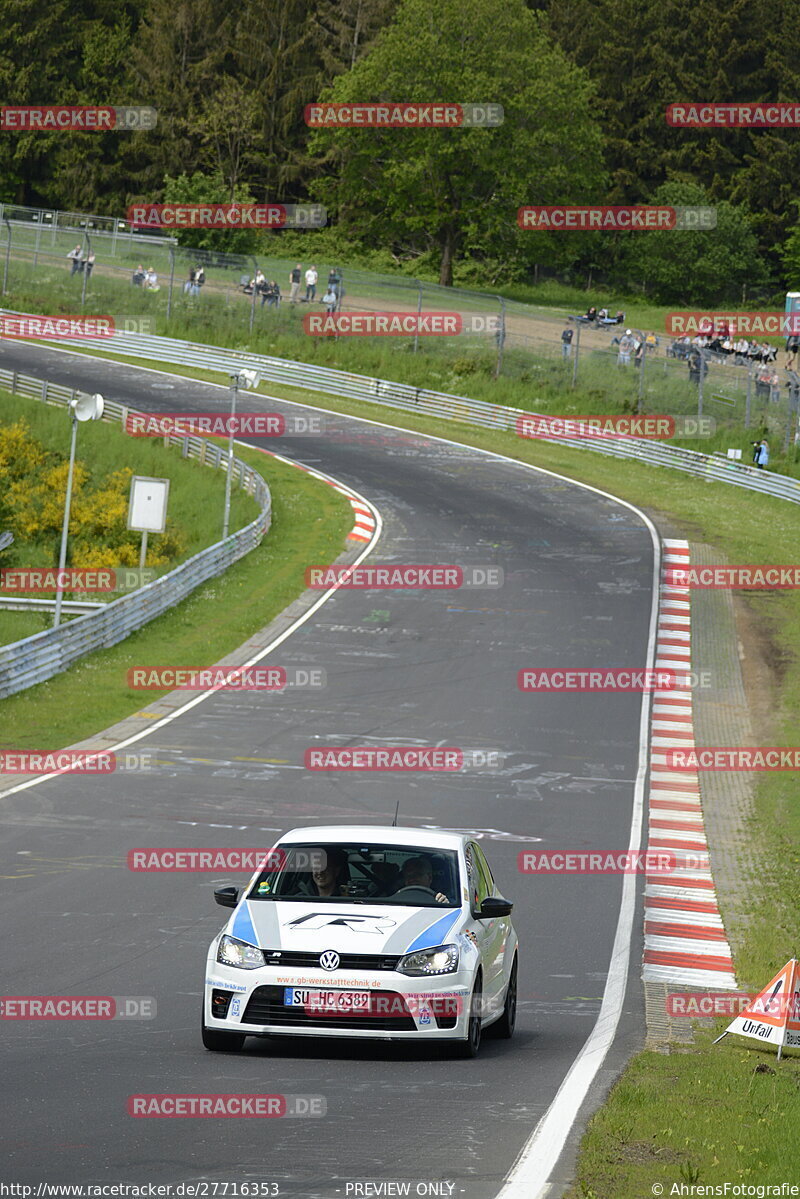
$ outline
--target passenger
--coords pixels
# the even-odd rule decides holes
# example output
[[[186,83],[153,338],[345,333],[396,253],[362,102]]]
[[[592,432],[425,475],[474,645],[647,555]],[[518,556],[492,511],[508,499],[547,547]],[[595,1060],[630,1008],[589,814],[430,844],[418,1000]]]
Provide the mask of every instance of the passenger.
[[[322,868],[313,870],[311,893],[324,897],[332,897],[344,894],[345,874],[348,862],[347,856],[344,850],[335,847],[326,849],[326,865]]]

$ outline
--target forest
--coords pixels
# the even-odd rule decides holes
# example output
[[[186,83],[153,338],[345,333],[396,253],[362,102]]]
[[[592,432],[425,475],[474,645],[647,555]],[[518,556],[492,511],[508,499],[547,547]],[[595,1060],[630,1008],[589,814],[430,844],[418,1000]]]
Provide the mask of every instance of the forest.
[[[753,303],[770,300],[800,279],[800,231],[795,193],[800,172],[800,138],[795,128],[676,129],[666,121],[666,107],[679,101],[788,101],[800,99],[795,38],[800,0],[539,0],[244,0],[224,6],[212,0],[51,0],[1,0],[0,88],[6,104],[130,104],[156,107],[158,123],[150,132],[1,131],[0,202],[122,216],[131,203],[181,200],[319,202],[328,210],[327,246],[344,256],[381,250],[388,264],[429,273],[447,286],[457,279],[495,287],[553,276],[567,280],[600,277],[665,301]],[[521,204],[711,204],[717,212],[716,230],[690,233],[549,232],[519,229],[515,216]],[[503,106],[504,122],[497,129],[314,129],[305,124],[304,107],[320,100],[489,102]],[[183,243],[250,251],[250,239],[283,238],[289,233],[184,233]]]

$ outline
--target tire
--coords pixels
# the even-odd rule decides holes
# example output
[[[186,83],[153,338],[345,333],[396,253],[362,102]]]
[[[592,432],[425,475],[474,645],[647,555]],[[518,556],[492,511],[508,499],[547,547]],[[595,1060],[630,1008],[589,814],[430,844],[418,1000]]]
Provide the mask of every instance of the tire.
[[[516,1022],[517,998],[517,975],[518,959],[515,955],[507,988],[504,1006],[502,1014],[492,1030],[499,1039],[510,1039],[513,1035]]]
[[[242,1049],[245,1039],[245,1035],[225,1032],[209,1029],[204,1025],[204,1012],[201,1016],[201,1033],[203,1046],[209,1051],[220,1052],[235,1052]]]
[[[456,1056],[463,1059],[473,1059],[477,1057],[480,1049],[482,1028],[480,1010],[482,998],[482,977],[479,972],[474,986],[470,1001],[470,1012],[467,1035],[466,1039],[457,1043]]]

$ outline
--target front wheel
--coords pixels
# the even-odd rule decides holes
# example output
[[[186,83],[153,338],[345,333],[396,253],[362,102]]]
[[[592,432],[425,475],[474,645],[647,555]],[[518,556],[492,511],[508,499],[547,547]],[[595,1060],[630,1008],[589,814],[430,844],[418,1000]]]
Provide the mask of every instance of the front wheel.
[[[208,1050],[218,1052],[234,1052],[242,1049],[245,1039],[245,1035],[225,1032],[210,1029],[205,1026],[204,1012],[201,1016],[201,1033],[203,1046]]]
[[[508,1039],[512,1037],[515,1029],[517,1004],[517,970],[518,960],[515,956],[507,988],[504,1006],[501,1017],[495,1026],[496,1034],[499,1038]]]
[[[458,1043],[457,1056],[461,1058],[470,1059],[477,1057],[480,1048],[482,1029],[481,1015],[482,995],[482,981],[480,973],[476,979],[470,1002],[470,1011],[468,1023],[467,1036],[465,1040]]]

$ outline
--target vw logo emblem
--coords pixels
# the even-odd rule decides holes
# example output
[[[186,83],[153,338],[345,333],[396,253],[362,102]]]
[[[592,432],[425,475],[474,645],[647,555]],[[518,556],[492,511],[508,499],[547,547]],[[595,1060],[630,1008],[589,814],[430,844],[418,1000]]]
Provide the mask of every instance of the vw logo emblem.
[[[319,963],[322,969],[329,971],[334,971],[338,968],[340,961],[339,955],[334,951],[326,951],[320,955]]]

